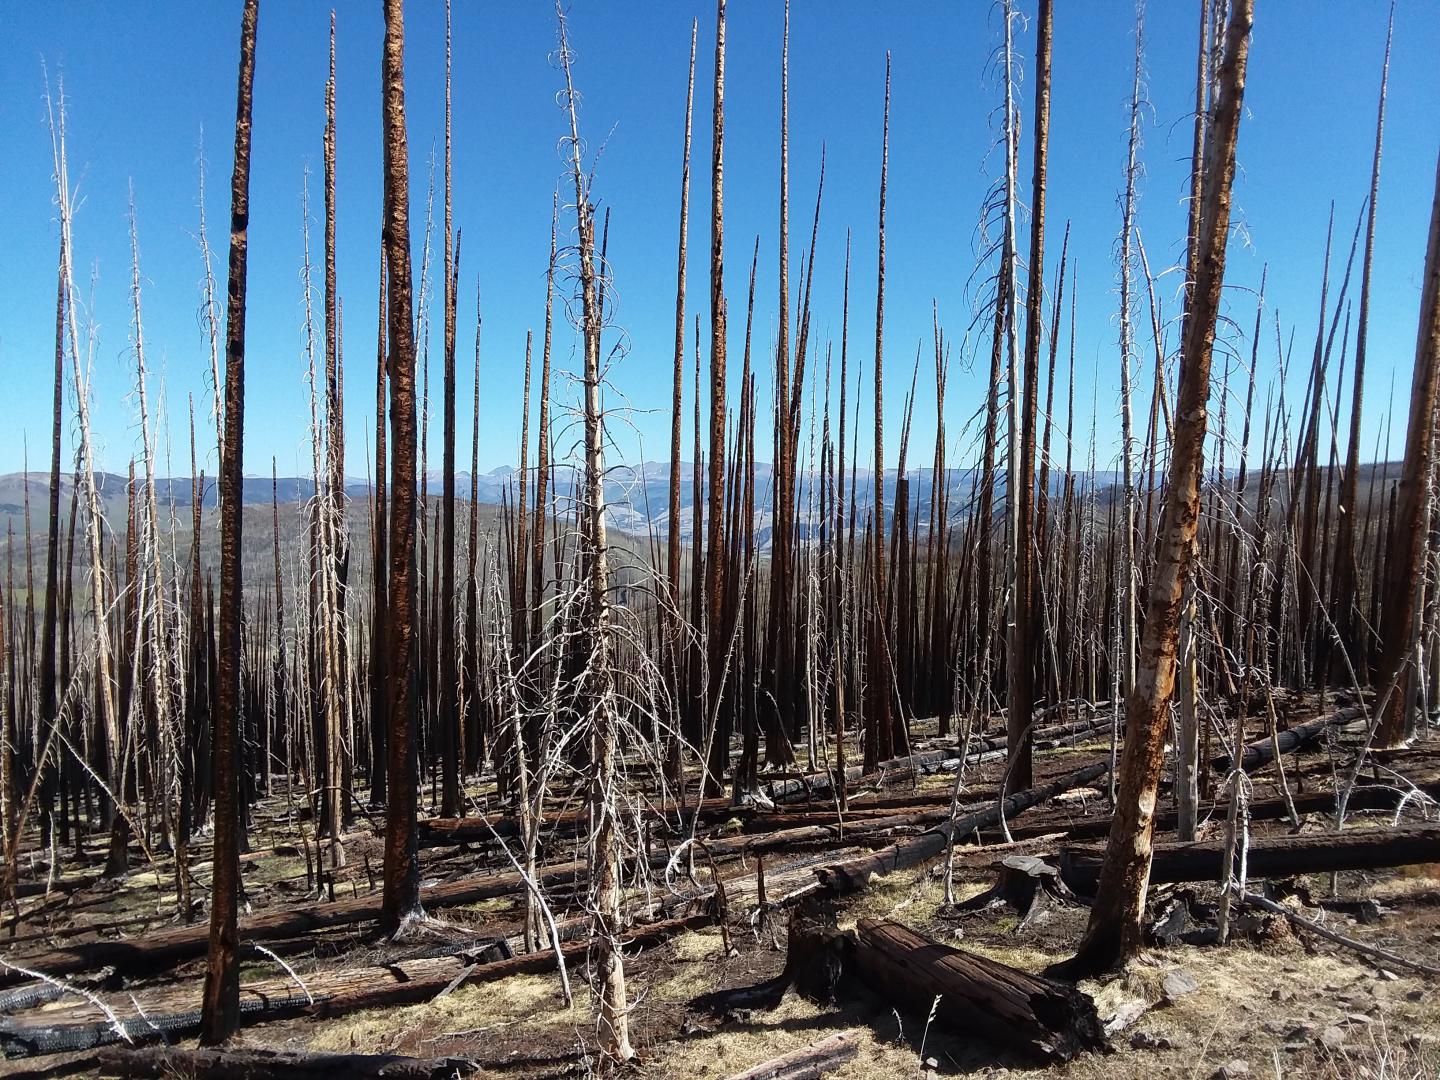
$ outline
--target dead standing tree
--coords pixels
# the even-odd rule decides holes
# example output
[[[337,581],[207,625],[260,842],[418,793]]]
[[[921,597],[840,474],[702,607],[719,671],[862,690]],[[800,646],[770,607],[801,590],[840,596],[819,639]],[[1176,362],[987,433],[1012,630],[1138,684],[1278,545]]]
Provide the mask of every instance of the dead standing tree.
[[[211,916],[208,964],[203,997],[200,1044],[213,1046],[230,1038],[239,1028],[238,906],[241,821],[239,773],[240,751],[242,572],[244,373],[252,107],[259,0],[247,0],[242,17],[233,174],[226,324],[224,429],[220,467],[221,567],[217,694],[212,737],[215,800]]]
[[[1136,681],[1127,701],[1125,744],[1115,812],[1097,894],[1086,934],[1077,955],[1056,968],[1057,973],[1074,976],[1115,967],[1136,955],[1142,947],[1142,919],[1150,869],[1155,808],[1176,673],[1178,631],[1185,587],[1189,578],[1198,522],[1211,357],[1223,281],[1237,143],[1253,14],[1253,0],[1236,0],[1227,30],[1203,193],[1192,304],[1184,327],[1172,449],[1157,540],[1155,572],[1147,604]]]
[[[581,529],[583,568],[581,627],[588,638],[586,664],[579,691],[581,714],[588,714],[591,742],[589,793],[594,930],[592,943],[601,1050],[607,1062],[622,1063],[635,1056],[628,1037],[628,1014],[624,966],[618,940],[623,916],[618,832],[617,697],[612,666],[613,649],[608,590],[608,558],[604,500],[604,427],[601,403],[601,335],[603,315],[598,297],[594,217],[583,160],[564,11],[557,0],[556,11],[559,24],[559,56],[565,77],[564,100],[569,122],[568,149],[575,190],[582,309],[584,452],[584,492]]]
[[[1384,605],[1381,660],[1376,685],[1383,697],[1382,712],[1376,738],[1380,747],[1393,748],[1405,742],[1411,680],[1417,675],[1415,660],[1422,587],[1431,525],[1437,401],[1440,397],[1440,162],[1437,175],[1425,265],[1404,463],[1386,567],[1388,603]]]
[[[404,84],[404,29],[402,0],[384,0],[385,35],[382,62],[382,117],[384,156],[384,198],[383,239],[386,261],[389,350],[387,366],[390,389],[390,445],[391,449],[387,635],[388,794],[384,851],[384,887],[381,918],[381,931],[394,935],[406,922],[421,916],[416,818],[418,757],[416,744],[415,669],[413,610],[416,596],[416,364],[410,248],[408,162]]]
[[[729,635],[724,627],[726,570],[724,543],[725,448],[726,432],[726,306],[723,278],[723,191],[725,28],[726,0],[717,0],[713,115],[711,251],[710,278],[711,340],[710,428],[707,539],[705,566],[705,621],[707,677],[704,709],[706,754],[703,797],[717,797],[723,792],[723,777],[729,757],[728,727],[720,700],[724,684],[725,654]]]

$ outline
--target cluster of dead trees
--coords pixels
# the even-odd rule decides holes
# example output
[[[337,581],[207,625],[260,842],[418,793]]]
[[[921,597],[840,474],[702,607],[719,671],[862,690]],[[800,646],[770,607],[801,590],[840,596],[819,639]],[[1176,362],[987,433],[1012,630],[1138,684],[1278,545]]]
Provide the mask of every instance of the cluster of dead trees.
[[[270,512],[272,567],[257,578],[244,514],[245,323],[253,87],[280,58],[257,57],[258,0],[246,0],[241,25],[224,317],[200,199],[205,328],[215,384],[219,568],[202,559],[204,482],[195,469],[188,554],[157,498],[156,418],[148,407],[138,250],[133,275],[135,380],[145,454],[130,470],[123,542],[109,533],[89,426],[91,329],[77,295],[63,97],[50,106],[59,227],[54,406],[43,589],[33,581],[28,508],[23,589],[10,569],[2,592],[4,899],[18,899],[21,849],[34,836],[54,867],[93,830],[109,831],[108,875],[172,851],[178,913],[188,922],[199,908],[189,852],[200,828],[213,832],[203,1041],[223,1042],[238,1026],[239,866],[250,811],[282,779],[288,806],[339,866],[361,813],[384,808],[383,932],[399,935],[422,914],[417,831],[425,778],[442,819],[480,813],[526,887],[526,945],[559,949],[538,869],[540,838],[560,792],[583,805],[589,933],[603,1051],[628,1059],[624,871],[642,801],[688,815],[692,831],[712,799],[736,805],[809,775],[846,807],[846,778],[907,758],[922,719],[960,746],[956,805],[969,753],[1005,752],[1001,800],[1032,790],[1036,731],[1108,739],[1113,822],[1090,927],[1069,974],[1117,965],[1138,950],[1160,786],[1172,780],[1181,841],[1193,840],[1199,800],[1229,791],[1232,830],[1243,811],[1241,774],[1284,751],[1276,700],[1288,691],[1350,694],[1370,748],[1395,747],[1416,732],[1440,688],[1433,504],[1440,341],[1440,201],[1429,234],[1404,462],[1397,471],[1365,463],[1360,438],[1389,45],[1381,75],[1371,186],[1335,299],[1328,253],[1305,401],[1259,403],[1268,315],[1261,288],[1245,364],[1214,370],[1254,0],[1200,0],[1190,207],[1181,310],[1166,314],[1136,225],[1144,29],[1140,10],[1119,245],[1120,484],[1101,484],[1094,440],[1075,423],[1075,276],[1065,229],[1058,262],[1047,263],[1050,114],[1054,3],[1036,2],[1031,114],[1022,125],[1017,4],[1004,0],[999,131],[1005,165],[986,209],[983,312],[987,402],[966,431],[976,456],[957,463],[945,415],[952,344],[934,307],[936,440],[925,469],[909,445],[920,356],[912,369],[894,471],[888,469],[883,414],[891,65],[875,114],[878,174],[874,347],[851,351],[849,227],[844,267],[816,267],[824,197],[823,152],[806,246],[790,279],[789,5],[779,51],[778,325],[773,358],[753,355],[759,238],[752,252],[738,382],[730,371],[724,216],[726,1],[716,2],[711,123],[708,394],[702,391],[702,319],[687,307],[692,139],[699,28],[692,30],[682,143],[668,508],[664,530],[614,543],[607,515],[605,381],[619,343],[598,178],[583,148],[575,56],[557,4],[564,191],[555,192],[536,389],[528,337],[520,467],[493,529],[482,530],[476,487],[482,390],[478,321],[469,501],[456,488],[458,301],[463,276],[451,178],[450,30],[447,11],[442,243],[442,489],[437,505],[427,482],[431,220],[416,274],[406,119],[403,3],[384,0],[381,117],[384,175],[375,378],[374,482],[367,515],[346,498],[342,302],[336,286],[336,186],[345,161],[336,112],[336,19],[324,92],[322,308],[317,332],[306,207],[305,354],[312,390],[313,497],[303,506],[303,566],[285,565],[278,483]],[[551,365],[567,312],[578,344],[580,449],[571,461],[557,454]],[[811,287],[826,272],[843,278],[839,341],[819,340]],[[66,525],[61,453],[66,385],[75,399],[74,471]],[[865,363],[873,389],[873,462],[858,461]],[[1351,349],[1349,438],[1335,422]],[[1021,197],[1022,126],[1028,133],[1031,189]],[[685,453],[692,468],[687,539],[681,502]],[[1358,318],[1351,328],[1349,290],[1358,249]],[[1148,420],[1136,427],[1149,366]],[[539,407],[531,466],[531,398]],[[773,445],[756,442],[773,414]]]

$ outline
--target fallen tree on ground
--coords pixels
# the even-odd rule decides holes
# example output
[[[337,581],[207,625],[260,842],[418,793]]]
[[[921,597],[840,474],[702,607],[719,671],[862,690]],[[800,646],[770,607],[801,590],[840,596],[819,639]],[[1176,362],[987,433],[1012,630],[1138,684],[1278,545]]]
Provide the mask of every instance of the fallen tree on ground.
[[[775,1058],[733,1075],[729,1080],[814,1080],[854,1059],[858,1052],[855,1034],[851,1032],[841,1032],[820,1040],[800,1049]]]
[[[1367,711],[1363,706],[1350,706],[1291,727],[1276,734],[1274,738],[1267,736],[1246,745],[1241,758],[1244,770],[1251,772],[1275,759],[1277,746],[1280,754],[1288,754],[1304,748],[1319,740],[1324,733],[1332,727],[1364,718]],[[1211,768],[1221,772],[1229,772],[1233,767],[1231,755],[1223,754],[1211,760]]]
[[[1247,874],[1251,879],[1352,870],[1364,870],[1440,862],[1440,825],[1431,825],[1268,838],[1251,839],[1246,852]],[[1225,844],[1212,841],[1155,844],[1150,874],[1150,884],[1211,881],[1220,879]],[[1067,847],[1060,855],[1061,876],[1067,886],[1076,893],[1092,896],[1105,855],[1103,847]]]
[[[977,954],[940,944],[890,920],[861,919],[855,931],[839,931],[830,917],[817,918],[812,911],[797,911],[792,917],[785,965],[780,975],[758,985],[704,995],[691,1004],[719,1014],[737,1008],[775,1008],[792,986],[809,999],[828,1002],[861,992],[879,995],[887,1005],[934,1018],[958,1034],[981,1037],[1043,1061],[1066,1062],[1084,1050],[1103,1047],[1103,1034],[1092,998],[1075,988],[1032,975]]]
[[[99,1057],[100,1075],[127,1078],[153,1078],[186,1077],[195,1080],[335,1080],[338,1076],[363,1080],[449,1080],[475,1075],[480,1067],[469,1059],[457,1057],[421,1059],[385,1054],[348,1054],[258,1050],[186,1050],[173,1047],[104,1050]]]

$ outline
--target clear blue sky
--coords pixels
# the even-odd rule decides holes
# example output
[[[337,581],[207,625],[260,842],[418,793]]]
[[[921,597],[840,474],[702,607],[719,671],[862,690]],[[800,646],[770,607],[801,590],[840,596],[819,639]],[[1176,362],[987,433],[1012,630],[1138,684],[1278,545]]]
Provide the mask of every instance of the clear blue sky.
[[[196,156],[204,127],[210,180],[210,216],[223,275],[240,2],[11,5],[0,40],[0,367],[8,398],[0,438],[0,470],[19,469],[27,434],[32,468],[46,467],[57,237],[41,64],[66,81],[71,169],[83,199],[75,223],[77,277],[84,294],[95,271],[97,441],[101,464],[117,471],[140,445],[131,390],[127,182],[133,180],[139,217],[147,350],[168,402],[176,474],[186,473],[185,396],[208,404],[208,355],[198,322],[201,270],[196,245]],[[838,339],[845,229],[854,230],[850,350],[869,376],[873,353],[876,204],[885,49],[894,59],[886,322],[888,455],[893,464],[903,396],[919,341],[928,364],[932,297],[957,350],[973,312],[965,287],[974,266],[978,209],[1002,162],[991,150],[999,91],[991,58],[1000,36],[999,10],[985,1],[915,4],[794,0],[791,56],[792,267],[807,244],[821,141],[829,147],[812,331],[821,358],[827,338]],[[666,456],[681,128],[691,18],[700,23],[691,241],[691,312],[706,317],[713,4],[574,0],[570,16],[584,132],[597,160],[595,196],[610,211],[617,323],[629,333],[630,351],[613,376],[635,412],[613,432],[627,460]],[[1229,312],[1248,333],[1262,263],[1270,263],[1270,293],[1303,362],[1314,338],[1326,214],[1336,199],[1337,261],[1343,259],[1366,189],[1387,7],[1381,3],[1259,0],[1241,140]],[[551,191],[562,176],[554,13],[546,2],[455,4],[455,208],[464,236],[460,314],[460,447],[468,460],[475,281],[481,282],[484,316],[480,457],[483,470],[516,460],[525,330],[541,325]],[[329,5],[269,0],[262,5],[256,84],[248,334],[247,473],[308,472],[308,403],[302,349],[300,189],[309,164],[317,219]],[[1097,385],[1102,467],[1116,442],[1115,259],[1135,12],[1128,2],[1060,0],[1056,3],[1048,281],[1068,218],[1080,274],[1077,397],[1088,421],[1091,383]],[[1398,2],[1372,317],[1367,448],[1409,379],[1440,126],[1434,59],[1440,52],[1440,9],[1426,0]],[[738,372],[750,248],[761,237],[755,343],[761,384],[766,387],[775,326],[780,3],[730,4],[726,141],[727,282],[734,371]],[[364,433],[373,423],[379,171],[379,3],[339,6],[339,277],[344,306],[349,473],[367,472]],[[1147,22],[1148,114],[1140,225],[1155,272],[1182,258],[1196,3],[1152,2]],[[412,2],[407,9],[408,103],[417,258],[423,230],[427,155],[440,144],[444,6]],[[983,379],[956,355],[947,412],[952,433],[979,403]],[[924,460],[933,434],[933,387],[922,369],[914,439]],[[431,355],[435,417],[430,463],[439,467],[439,290]],[[574,367],[573,334],[560,333],[555,363]],[[1274,374],[1273,329],[1267,319],[1261,373]],[[1174,315],[1178,274],[1161,279],[1167,315]],[[1033,27],[1016,38],[1022,56],[1033,52]],[[1022,191],[1029,185],[1029,144],[1022,151]]]

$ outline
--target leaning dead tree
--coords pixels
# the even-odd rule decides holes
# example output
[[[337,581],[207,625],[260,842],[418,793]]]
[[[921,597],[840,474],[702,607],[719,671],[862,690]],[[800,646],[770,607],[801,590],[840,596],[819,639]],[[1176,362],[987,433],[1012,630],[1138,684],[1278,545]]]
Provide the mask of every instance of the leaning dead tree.
[[[1077,954],[1060,968],[1067,976],[1113,967],[1137,954],[1143,946],[1142,921],[1149,874],[1155,809],[1176,672],[1177,642],[1183,596],[1190,576],[1199,517],[1212,353],[1223,285],[1237,145],[1253,16],[1253,0],[1237,0],[1231,12],[1217,84],[1219,88],[1205,171],[1192,302],[1184,327],[1171,456],[1157,539],[1156,564],[1146,608],[1135,684],[1126,701],[1126,733],[1114,816],[1106,857],[1085,937]]]

